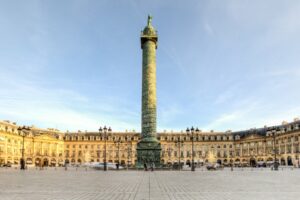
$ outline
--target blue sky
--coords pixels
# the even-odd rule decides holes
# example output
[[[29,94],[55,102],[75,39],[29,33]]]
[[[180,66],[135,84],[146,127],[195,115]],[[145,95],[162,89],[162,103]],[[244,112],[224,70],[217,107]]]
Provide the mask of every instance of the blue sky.
[[[141,65],[140,32],[146,24],[148,12],[153,15],[153,24],[158,31],[159,39],[157,54],[157,68],[158,130],[181,130],[193,125],[203,130],[238,130],[280,124],[283,120],[291,121],[300,114],[300,94],[299,90],[300,80],[300,2],[296,0],[278,1],[274,0],[232,1],[178,1],[160,0],[144,1],[139,0],[123,1],[89,1],[85,0],[65,1],[58,0],[48,1],[17,1],[11,0],[0,2],[0,119],[16,121],[20,124],[33,125],[43,128],[51,127],[63,130],[97,130],[100,125],[108,125],[117,131],[132,130],[140,131],[141,91]]]

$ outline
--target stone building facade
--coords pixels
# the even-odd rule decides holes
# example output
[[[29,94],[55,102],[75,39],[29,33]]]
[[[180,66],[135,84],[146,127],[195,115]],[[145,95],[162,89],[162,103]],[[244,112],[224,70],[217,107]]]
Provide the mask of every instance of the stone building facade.
[[[24,157],[26,165],[45,166],[58,166],[64,164],[64,145],[63,134],[54,129],[49,129],[45,130],[37,128],[32,126],[30,131],[26,132],[19,132],[17,123],[12,123],[8,121],[0,121],[0,165],[9,163],[12,164],[19,164],[22,156],[22,151],[24,148]]]
[[[178,132],[166,132],[158,133],[157,138],[160,142],[162,150],[161,153],[161,162],[166,165],[175,165],[179,163],[187,164],[191,163],[192,157],[192,138],[194,141],[194,160],[197,166],[207,162],[219,162],[225,165],[231,163],[236,165],[253,166],[262,163],[268,164],[273,162],[275,158],[274,153],[276,149],[278,162],[282,165],[299,165],[300,147],[300,121],[296,120],[293,122],[271,127],[267,127],[236,132],[226,131],[228,132],[209,132],[195,131],[193,135],[188,134],[184,131]],[[137,159],[136,145],[140,140],[140,133],[134,132],[115,132],[111,131],[106,134],[95,132],[63,132],[53,129],[46,130],[32,127],[30,131],[26,132],[24,137],[18,130],[18,124],[7,121],[0,121],[0,164],[19,164],[22,155],[23,143],[24,138],[24,155],[27,165],[46,166],[58,166],[67,163],[77,165],[89,162],[104,162],[105,150],[105,142],[106,144],[106,150],[107,162],[117,163],[118,162],[122,165],[134,166]]]
[[[268,165],[274,162],[276,150],[276,160],[282,165],[292,165],[299,166],[300,146],[300,121],[295,119],[295,122],[289,123],[284,123],[283,125],[270,127],[266,127],[258,129],[253,129],[237,132],[226,131],[228,132],[201,132],[201,131],[194,133],[194,137],[183,132],[179,133],[160,133],[160,139],[163,151],[162,155],[164,163],[173,164],[177,162],[186,163],[184,164],[191,163],[192,157],[192,138],[194,138],[194,162],[197,164],[202,164],[206,162],[218,162],[225,165],[233,164],[240,166],[255,166],[264,164]]]

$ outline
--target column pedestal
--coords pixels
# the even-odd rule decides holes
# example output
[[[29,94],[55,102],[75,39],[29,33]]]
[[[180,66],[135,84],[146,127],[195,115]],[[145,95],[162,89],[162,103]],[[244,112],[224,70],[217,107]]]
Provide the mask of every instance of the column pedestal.
[[[137,144],[137,160],[136,167],[139,168],[144,168],[144,164],[146,164],[148,168],[152,165],[154,164],[154,167],[157,168],[161,167],[161,161],[160,163],[161,155],[161,146],[159,142],[156,138],[146,138],[142,140]]]

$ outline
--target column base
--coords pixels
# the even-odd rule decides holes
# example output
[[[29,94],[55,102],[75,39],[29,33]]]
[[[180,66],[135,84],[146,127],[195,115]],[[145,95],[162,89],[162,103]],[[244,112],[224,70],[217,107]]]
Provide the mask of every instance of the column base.
[[[139,168],[144,168],[145,163],[147,166],[147,168],[150,168],[152,166],[155,168],[160,168],[161,166],[161,160],[160,162],[161,154],[161,146],[159,142],[156,138],[143,138],[137,145],[137,160],[136,167]]]

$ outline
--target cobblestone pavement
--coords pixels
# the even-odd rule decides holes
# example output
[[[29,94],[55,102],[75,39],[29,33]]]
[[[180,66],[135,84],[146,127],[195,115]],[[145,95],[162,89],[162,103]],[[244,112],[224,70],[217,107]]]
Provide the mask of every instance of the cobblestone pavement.
[[[232,172],[227,169],[220,171],[205,171],[199,170],[195,172],[185,171],[157,171],[153,172],[135,171],[106,171],[108,172],[80,169],[70,169],[66,171],[61,168],[55,169],[39,170],[31,169],[24,171],[13,169],[0,169],[0,200],[88,200],[94,200],[98,199],[109,200],[144,200],[148,199],[159,200],[208,200],[212,199],[217,200],[251,200],[255,199],[274,200],[300,199],[300,169],[292,170],[288,169],[277,171],[272,171],[269,169],[257,169],[253,170],[247,169],[236,169]]]

